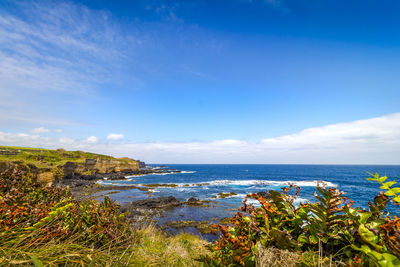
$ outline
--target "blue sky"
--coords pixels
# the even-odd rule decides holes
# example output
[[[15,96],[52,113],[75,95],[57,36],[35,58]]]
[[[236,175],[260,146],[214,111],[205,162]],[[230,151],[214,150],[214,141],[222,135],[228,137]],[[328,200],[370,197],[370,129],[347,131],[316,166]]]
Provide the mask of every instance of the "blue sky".
[[[51,147],[64,147],[138,158],[151,162],[186,163],[382,163],[400,164],[399,88],[400,80],[400,3],[395,1],[239,0],[147,1],[1,1],[0,7],[0,144]]]

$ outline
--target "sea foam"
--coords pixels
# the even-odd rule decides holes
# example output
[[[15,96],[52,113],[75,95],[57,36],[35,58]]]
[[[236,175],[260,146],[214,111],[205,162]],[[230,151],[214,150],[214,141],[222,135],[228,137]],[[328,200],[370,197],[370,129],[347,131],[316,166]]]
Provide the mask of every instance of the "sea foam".
[[[264,180],[214,180],[210,181],[206,181],[198,183],[163,183],[169,185],[176,185],[176,187],[188,187],[211,186],[222,186],[226,185],[249,186],[258,185],[283,186],[287,186],[293,184],[302,187],[315,187],[319,186],[336,187],[337,185],[333,183],[326,181],[319,180],[305,181],[300,181],[288,180],[284,181]],[[115,184],[105,181],[99,181],[96,183],[103,184]],[[128,184],[118,183],[118,185],[134,185],[132,184]],[[168,186],[159,186],[160,188],[164,187],[173,188]],[[146,186],[143,184],[135,184],[141,186]]]
[[[330,187],[336,187],[337,185],[330,182],[318,180],[310,181],[283,181],[263,180],[212,180],[214,181],[204,182],[199,184],[209,183],[211,185],[240,185],[244,186],[257,185],[270,185],[274,186],[287,185],[293,184],[299,186],[308,187],[325,186],[323,185]]]

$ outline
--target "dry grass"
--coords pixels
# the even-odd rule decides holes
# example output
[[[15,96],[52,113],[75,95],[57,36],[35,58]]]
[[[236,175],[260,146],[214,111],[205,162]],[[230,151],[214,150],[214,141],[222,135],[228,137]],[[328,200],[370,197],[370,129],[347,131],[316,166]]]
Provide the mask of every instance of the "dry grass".
[[[102,203],[92,200],[75,200],[68,190],[52,187],[47,187],[21,175],[20,171],[0,175],[0,266],[65,266],[202,266],[196,260],[207,253],[205,242],[198,237],[187,234],[183,234],[176,236],[168,236],[159,229],[151,225],[146,225],[140,228],[133,228],[124,215],[120,213],[118,205],[106,197]]]
[[[273,267],[277,266],[284,267],[293,267],[298,265],[301,261],[301,254],[287,250],[285,250],[274,248],[265,248],[260,245],[258,251],[256,255],[256,266],[261,267]]]
[[[176,236],[167,236],[160,230],[151,225],[137,231],[139,242],[134,245],[134,253],[132,254],[132,258],[136,259],[135,266],[203,266],[197,260],[201,255],[205,255],[209,253],[205,247],[206,241],[202,240],[198,237],[183,233]]]
[[[162,231],[151,225],[134,231],[135,237],[131,240],[127,240],[123,246],[121,241],[119,246],[115,246],[111,247],[105,246],[95,249],[77,244],[73,238],[63,242],[56,240],[34,247],[19,247],[7,246],[4,244],[0,246],[0,266],[23,266],[32,265],[34,257],[44,266],[58,266],[62,265],[73,266],[173,266],[203,266],[197,260],[200,256],[209,253],[205,247],[205,241],[195,236],[185,234],[181,234],[177,236],[166,236]]]

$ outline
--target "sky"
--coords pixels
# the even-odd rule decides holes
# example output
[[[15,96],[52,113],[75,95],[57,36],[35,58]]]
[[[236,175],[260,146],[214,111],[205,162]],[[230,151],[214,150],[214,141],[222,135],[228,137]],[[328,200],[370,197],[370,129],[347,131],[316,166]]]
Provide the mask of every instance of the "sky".
[[[400,164],[400,5],[399,1],[285,0],[201,0],[167,1],[162,0],[108,1],[20,1],[2,0],[0,4],[0,145],[7,145],[80,150],[130,157],[152,163],[368,164]]]

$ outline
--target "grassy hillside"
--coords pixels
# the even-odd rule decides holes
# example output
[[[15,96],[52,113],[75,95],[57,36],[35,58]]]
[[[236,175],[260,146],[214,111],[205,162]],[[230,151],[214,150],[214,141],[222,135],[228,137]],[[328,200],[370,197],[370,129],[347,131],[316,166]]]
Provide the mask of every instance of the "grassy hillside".
[[[0,160],[12,160],[21,161],[25,163],[30,163],[42,168],[63,165],[67,162],[84,162],[86,158],[99,159],[103,159],[118,160],[114,158],[115,157],[80,151],[67,151],[63,149],[52,150],[48,149],[34,148],[20,147],[0,146]],[[127,160],[125,159],[117,159],[120,160]]]
[[[76,175],[89,176],[100,174],[108,174],[113,173],[117,175],[124,173],[136,173],[140,170],[138,161],[128,158],[116,158],[104,155],[79,151],[67,151],[64,149],[59,149],[55,150],[35,148],[17,147],[10,147],[0,146],[0,173],[8,169],[15,169],[24,170],[25,174],[29,174],[41,181],[46,182],[52,182],[57,179],[60,180],[67,176],[71,177]]]

